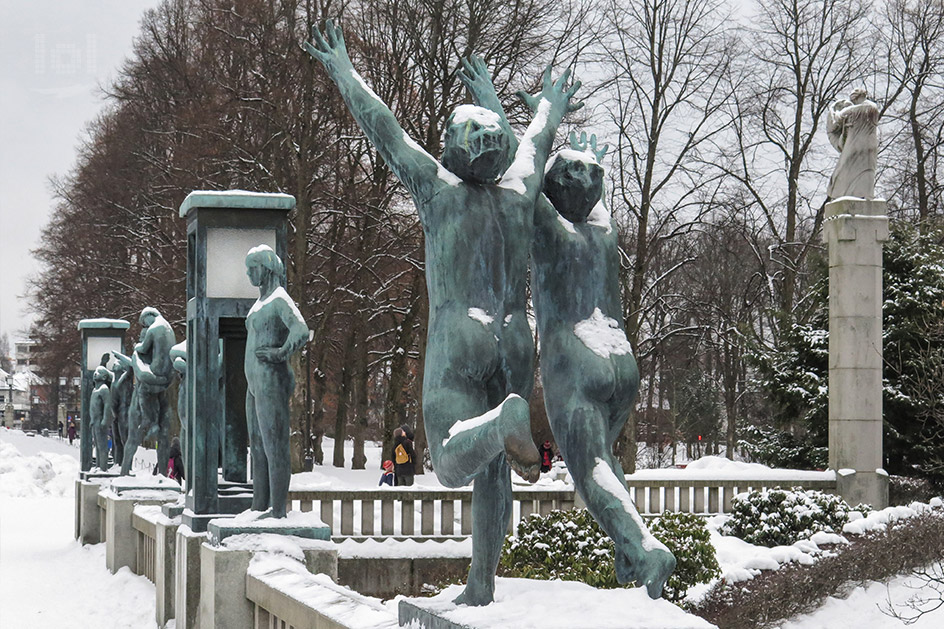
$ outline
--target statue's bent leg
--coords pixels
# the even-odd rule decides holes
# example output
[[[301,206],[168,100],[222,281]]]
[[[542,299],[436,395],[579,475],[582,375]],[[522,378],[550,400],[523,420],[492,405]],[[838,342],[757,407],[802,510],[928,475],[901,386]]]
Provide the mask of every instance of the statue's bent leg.
[[[251,392],[247,392],[246,403],[246,411],[250,448],[253,489],[253,496],[251,510],[256,511],[263,511],[268,508],[270,492],[268,465],[262,440],[256,408],[256,398]]]
[[[548,414],[552,431],[574,481],[576,489],[583,499],[592,515],[615,544],[617,578],[622,583],[634,582],[646,587],[651,598],[658,598],[676,563],[673,554],[650,534],[631,499],[620,464],[612,454],[611,425],[609,414],[601,404],[587,399],[577,391],[567,397],[566,386],[557,387],[551,381],[548,385]]]
[[[495,576],[509,521],[512,515],[512,491],[508,465],[504,456],[500,455],[486,465],[484,469],[474,479],[472,502],[473,522],[472,531],[473,551],[467,586],[454,602],[474,606],[487,605],[494,600]]]
[[[528,401],[512,393],[499,406],[480,414],[465,417],[452,423],[447,431],[429,430],[429,443],[434,469],[439,480],[448,487],[466,486],[479,476],[496,457],[505,453],[519,473],[532,482],[536,479],[533,471],[539,464],[538,454],[531,437]],[[436,414],[439,409],[448,408],[454,413],[456,406],[448,402],[459,398],[455,391],[437,390],[426,394],[424,406],[424,420],[441,420],[446,413]]]

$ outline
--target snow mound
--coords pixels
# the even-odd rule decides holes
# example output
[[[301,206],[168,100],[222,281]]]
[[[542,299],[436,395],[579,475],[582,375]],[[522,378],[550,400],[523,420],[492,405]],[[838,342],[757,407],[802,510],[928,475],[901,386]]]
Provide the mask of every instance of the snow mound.
[[[11,443],[0,442],[0,496],[9,497],[42,497],[46,496],[61,497],[69,495],[79,471],[79,463],[73,456],[43,452],[30,456],[25,456]]]

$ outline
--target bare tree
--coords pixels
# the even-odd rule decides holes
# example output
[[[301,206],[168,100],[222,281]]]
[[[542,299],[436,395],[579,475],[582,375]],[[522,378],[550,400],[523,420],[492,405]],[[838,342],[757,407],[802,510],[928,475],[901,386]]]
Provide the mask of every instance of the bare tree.
[[[720,181],[717,174],[700,167],[697,158],[705,146],[725,130],[724,109],[734,89],[727,79],[732,49],[723,3],[716,0],[647,0],[631,3],[606,0],[598,5],[598,48],[586,72],[601,79],[603,85],[594,99],[601,102],[596,111],[603,111],[601,125],[613,128],[614,162],[611,199],[612,211],[624,228],[621,244],[625,254],[625,320],[627,333],[637,355],[644,378],[659,378],[647,362],[660,334],[668,331],[650,327],[663,324],[665,311],[659,297],[660,285],[686,263],[684,256],[654,273],[655,260],[668,242],[685,234],[698,224]],[[624,430],[623,468],[634,470],[633,420]]]
[[[886,152],[884,180],[890,186],[886,195],[893,205],[908,214],[914,213],[921,225],[927,225],[930,216],[941,212],[941,195],[943,183],[939,170],[944,167],[944,76],[941,69],[944,65],[944,4],[939,0],[893,0],[886,5],[878,23],[878,29],[881,39],[881,54],[877,57],[887,62],[881,71],[885,84],[884,129],[893,131],[887,141],[889,148]]]
[[[820,128],[829,107],[842,94],[862,82],[870,62],[871,43],[868,37],[868,3],[863,0],[759,0],[749,26],[744,27],[747,46],[739,70],[741,88],[730,103],[729,114],[732,125],[729,141],[711,162],[734,180],[765,222],[773,241],[769,258],[776,267],[770,279],[778,309],[790,313],[797,302],[797,281],[811,248],[816,245],[823,214],[823,192],[828,174],[820,155],[825,149]]]

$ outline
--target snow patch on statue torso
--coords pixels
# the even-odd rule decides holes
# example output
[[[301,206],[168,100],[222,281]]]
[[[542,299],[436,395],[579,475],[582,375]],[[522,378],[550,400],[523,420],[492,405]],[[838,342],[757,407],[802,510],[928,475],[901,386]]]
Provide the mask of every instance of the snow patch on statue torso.
[[[595,308],[590,317],[575,324],[574,333],[586,347],[599,356],[605,359],[613,355],[632,355],[632,348],[623,331],[617,321],[603,314],[599,308]]]

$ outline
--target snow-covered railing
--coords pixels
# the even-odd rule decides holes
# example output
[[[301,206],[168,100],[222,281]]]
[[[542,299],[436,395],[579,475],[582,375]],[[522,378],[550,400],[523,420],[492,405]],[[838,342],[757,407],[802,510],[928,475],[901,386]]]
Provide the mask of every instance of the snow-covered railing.
[[[132,518],[132,525],[136,532],[136,573],[146,577],[152,583],[156,583],[156,524],[134,511]]]
[[[307,573],[304,569],[293,569],[287,566],[280,566],[278,562],[252,560],[246,576],[246,598],[253,604],[253,629],[270,629],[274,627],[311,627],[321,629],[394,629],[400,626],[395,616],[376,599],[371,599],[334,583],[327,575]]]
[[[628,474],[627,481],[631,496],[640,514],[646,516],[654,516],[664,512],[683,512],[702,515],[730,513],[733,497],[739,493],[775,487],[799,487],[827,492],[835,492],[836,480],[817,480],[805,478],[757,479],[716,480],[702,479],[647,478],[641,479]]]
[[[306,511],[318,510],[323,521],[331,526],[333,537],[405,538],[422,539],[433,537],[465,537],[471,534],[472,518],[472,488],[452,489],[440,489],[396,487],[388,489],[289,491],[288,509]],[[516,526],[519,521],[532,513],[546,514],[556,509],[570,509],[574,507],[575,492],[571,489],[538,489],[514,488],[513,493],[513,514],[510,527]]]

